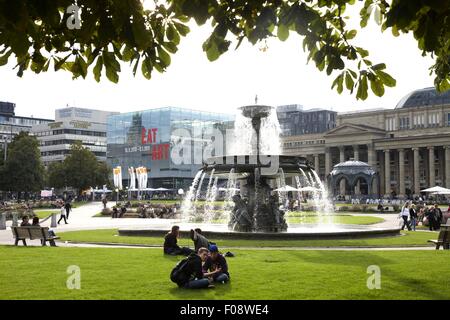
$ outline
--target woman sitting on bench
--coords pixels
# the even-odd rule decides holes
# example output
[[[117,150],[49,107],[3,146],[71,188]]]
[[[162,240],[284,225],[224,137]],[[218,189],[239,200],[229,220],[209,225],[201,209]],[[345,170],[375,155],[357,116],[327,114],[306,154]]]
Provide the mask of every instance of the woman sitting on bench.
[[[32,226],[36,227],[40,227],[39,221],[39,217],[35,216],[32,220]],[[48,234],[52,237],[56,237],[56,235],[53,230],[48,230]],[[56,244],[54,240],[52,239],[50,240],[49,241],[51,246],[56,246]],[[46,240],[41,240],[41,242],[45,241]]]

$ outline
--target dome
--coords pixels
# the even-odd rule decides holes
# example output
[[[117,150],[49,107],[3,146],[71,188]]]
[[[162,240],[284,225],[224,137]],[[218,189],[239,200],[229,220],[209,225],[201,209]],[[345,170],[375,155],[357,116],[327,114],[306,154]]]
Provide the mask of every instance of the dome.
[[[438,93],[434,87],[429,87],[431,88],[426,88],[413,91],[401,99],[395,108],[395,109],[406,108],[411,108],[425,106],[450,104],[450,90],[443,93]]]
[[[365,162],[357,161],[353,160],[349,160],[335,165],[330,173],[330,175],[335,176],[340,174],[349,175],[365,174],[366,175],[371,176],[376,174],[375,170]]]

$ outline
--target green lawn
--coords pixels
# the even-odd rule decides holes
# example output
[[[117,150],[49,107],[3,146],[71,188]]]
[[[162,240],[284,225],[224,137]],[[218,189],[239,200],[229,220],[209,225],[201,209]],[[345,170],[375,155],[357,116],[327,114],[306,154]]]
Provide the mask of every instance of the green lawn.
[[[448,263],[450,256],[450,251],[391,251],[387,252],[371,251],[267,251],[235,250],[236,257],[228,259],[232,282],[209,289],[193,291],[179,288],[168,279],[170,271],[180,258],[163,255],[160,249],[63,248],[22,247],[3,246],[0,250],[0,263],[0,269],[9,271],[0,273],[0,299],[194,299],[198,300],[217,299],[404,299],[450,299],[450,284],[448,280]],[[381,290],[371,290],[367,288],[368,275],[367,268],[371,265],[379,266],[381,270]],[[81,272],[81,290],[69,290],[66,285],[69,275],[66,268],[73,265],[78,266]],[[14,266],[14,277],[10,266]]]
[[[210,239],[218,244],[220,248],[231,247],[332,247],[355,246],[396,247],[394,246],[427,246],[427,240],[432,239],[437,239],[438,232],[412,232],[404,231],[402,236],[374,238],[368,239],[323,240],[239,240],[217,239]],[[117,229],[103,229],[101,230],[93,230],[62,232],[58,233],[62,241],[88,242],[103,243],[116,243],[161,246],[163,242],[163,238],[151,237],[138,237],[118,236]],[[182,246],[192,246],[192,240],[185,238],[181,238],[178,243]]]
[[[43,219],[47,217],[53,213],[55,213],[59,215],[60,210],[34,210],[35,215],[39,217],[39,219]]]
[[[303,223],[312,224],[316,223],[329,224],[351,224],[366,225],[379,223],[385,220],[377,217],[367,216],[362,216],[340,215],[332,215],[328,216],[296,216],[292,217],[292,216],[287,217],[287,223]]]

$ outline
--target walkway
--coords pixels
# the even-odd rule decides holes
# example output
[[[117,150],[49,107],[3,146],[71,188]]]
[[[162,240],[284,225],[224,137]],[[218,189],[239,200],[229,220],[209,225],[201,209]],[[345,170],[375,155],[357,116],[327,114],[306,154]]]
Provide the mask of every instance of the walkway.
[[[166,228],[172,224],[181,222],[179,220],[171,219],[145,219],[129,218],[113,219],[109,217],[93,217],[102,210],[102,204],[98,202],[86,204],[73,210],[70,214],[67,225],[63,222],[55,228],[56,233],[64,231],[75,231],[101,229],[114,229],[128,227],[143,227]],[[344,251],[353,250],[433,250],[433,247],[386,247],[382,248],[358,247],[285,247],[262,247],[258,248],[248,247],[238,247],[226,248],[229,250],[237,249],[250,250],[340,250]],[[161,250],[161,247],[149,246],[106,244],[68,243],[58,242],[58,246],[63,247],[93,247],[116,248],[136,248],[157,249]],[[385,220],[377,224],[373,224],[374,227],[385,227],[389,228],[398,227],[399,221],[396,214],[350,214],[357,216],[371,216],[383,218]],[[13,239],[11,231],[8,227],[7,230],[0,230],[0,245],[13,245]],[[26,241],[32,246],[41,244],[38,240]],[[41,225],[50,227],[50,219]],[[11,221],[7,221],[7,227],[11,226]]]

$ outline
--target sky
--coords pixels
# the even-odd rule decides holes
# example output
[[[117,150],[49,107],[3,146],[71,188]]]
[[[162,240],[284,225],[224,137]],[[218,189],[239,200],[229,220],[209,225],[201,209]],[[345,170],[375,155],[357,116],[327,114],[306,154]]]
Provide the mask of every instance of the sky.
[[[182,107],[199,110],[228,113],[234,113],[238,107],[254,103],[255,95],[258,95],[258,103],[275,106],[287,104],[301,104],[305,109],[314,108],[325,108],[340,112],[363,110],[377,108],[393,108],[403,96],[416,89],[433,86],[433,78],[427,69],[434,63],[431,58],[422,56],[416,42],[411,34],[395,37],[388,31],[381,33],[380,27],[372,20],[367,28],[359,31],[354,43],[369,50],[371,60],[375,63],[384,62],[387,66],[387,70],[397,81],[397,87],[387,88],[384,96],[379,98],[370,93],[367,101],[356,101],[356,95],[351,95],[345,91],[340,95],[330,87],[336,75],[327,76],[325,72],[320,72],[313,63],[306,64],[307,54],[302,51],[302,38],[292,33],[286,42],[282,42],[275,38],[267,41],[268,48],[264,53],[261,49],[263,44],[252,45],[244,42],[236,52],[232,43],[231,50],[214,62],[209,62],[202,50],[202,44],[211,32],[211,26],[205,25],[200,27],[192,23],[190,32],[187,37],[182,39],[178,52],[172,56],[172,62],[165,73],[154,72],[151,81],[140,75],[133,77],[131,67],[123,63],[119,84],[110,83],[104,75],[100,83],[96,82],[90,74],[86,79],[73,80],[70,73],[64,71],[54,72],[51,68],[48,73],[35,74],[30,71],[26,72],[22,78],[17,77],[12,62],[0,68],[0,101],[16,102],[16,115],[46,118],[54,118],[54,110],[68,106],[123,112],[135,111],[168,106]],[[359,9],[355,7],[347,12],[352,18],[349,24],[357,27]]]

